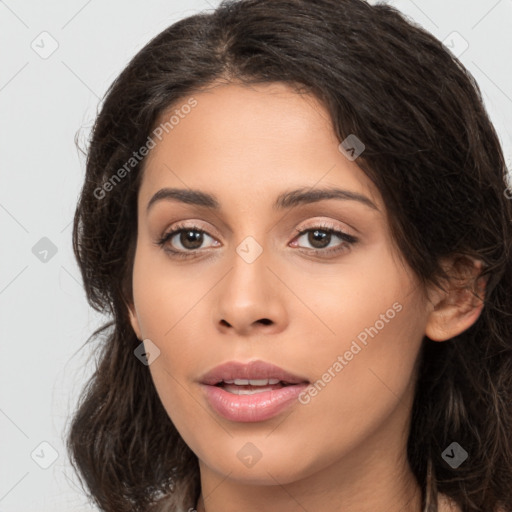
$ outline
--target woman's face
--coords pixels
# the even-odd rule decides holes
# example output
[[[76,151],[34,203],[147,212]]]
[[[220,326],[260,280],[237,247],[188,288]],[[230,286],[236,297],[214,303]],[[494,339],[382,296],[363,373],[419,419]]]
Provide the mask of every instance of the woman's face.
[[[252,85],[220,85],[195,95],[194,108],[179,108],[191,99],[186,97],[163,120],[176,116],[148,156],[138,199],[138,237],[133,273],[134,305],[130,311],[133,328],[151,354],[157,346],[160,352],[149,366],[160,399],[181,436],[198,457],[202,468],[244,483],[290,483],[336,465],[351,469],[350,477],[358,475],[358,467],[395,458],[404,451],[413,392],[414,370],[428,315],[427,302],[410,269],[401,260],[392,243],[386,211],[379,192],[348,153],[341,152],[327,112],[312,95],[299,95],[282,83]],[[204,375],[218,365],[231,361],[245,363],[255,360],[268,362],[311,383],[284,406],[265,408],[257,394],[243,395],[201,383]],[[165,188],[200,193],[215,198],[200,204],[176,195],[150,201],[156,193]],[[318,194],[336,188],[348,193],[321,199]],[[162,247],[157,242],[177,227],[186,231],[168,238]],[[224,402],[223,413],[213,405],[216,398]],[[283,395],[282,391],[266,391],[265,397]],[[242,404],[250,400],[255,408]]]

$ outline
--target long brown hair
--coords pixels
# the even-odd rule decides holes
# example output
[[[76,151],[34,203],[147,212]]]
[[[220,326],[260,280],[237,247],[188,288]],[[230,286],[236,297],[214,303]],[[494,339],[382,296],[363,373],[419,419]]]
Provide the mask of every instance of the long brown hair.
[[[438,344],[424,337],[407,450],[410,465],[422,489],[424,511],[437,512],[437,492],[447,494],[465,511],[512,510],[512,207],[506,193],[506,165],[498,137],[484,107],[479,88],[471,74],[435,37],[406,19],[398,10],[386,5],[370,5],[362,0],[242,0],[222,2],[212,13],[201,13],[182,19],[155,37],[135,56],[107,91],[93,130],[87,154],[86,175],[74,218],[73,244],[90,306],[112,318],[87,340],[98,338],[97,368],[86,387],[72,419],[67,440],[70,458],[92,498],[103,511],[188,510],[200,493],[198,461],[172,424],[158,397],[147,367],[133,355],[139,341],[130,326],[127,305],[132,299],[131,276],[137,233],[137,196],[145,159],[120,173],[133,154],[144,145],[164,112],[216,81],[248,83],[285,82],[300,91],[313,93],[327,107],[340,142],[352,133],[365,143],[365,151],[356,162],[381,192],[389,214],[393,237],[403,256],[424,285],[448,278],[440,263],[443,257],[459,254],[461,265],[468,256],[484,262],[482,274],[488,278],[483,311],[472,327],[451,340]],[[454,441],[468,451],[468,459],[456,469],[446,463],[441,452]]]

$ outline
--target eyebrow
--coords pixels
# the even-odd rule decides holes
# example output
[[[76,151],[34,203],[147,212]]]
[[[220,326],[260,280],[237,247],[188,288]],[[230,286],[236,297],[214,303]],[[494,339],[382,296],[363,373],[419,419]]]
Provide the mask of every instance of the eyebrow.
[[[279,195],[272,206],[273,209],[278,210],[289,209],[304,204],[308,204],[330,199],[357,201],[364,205],[377,211],[380,211],[375,204],[367,197],[361,194],[347,190],[336,188],[315,189],[299,188],[301,189],[290,190]],[[221,207],[220,203],[214,195],[195,189],[162,188],[153,195],[148,203],[146,211],[149,212],[150,208],[157,202],[164,200],[173,201],[199,206],[218,211]]]

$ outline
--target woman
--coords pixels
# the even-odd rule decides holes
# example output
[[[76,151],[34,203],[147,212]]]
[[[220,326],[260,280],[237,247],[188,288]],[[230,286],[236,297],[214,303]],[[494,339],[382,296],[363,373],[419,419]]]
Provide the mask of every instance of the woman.
[[[191,16],[166,29],[137,54],[109,89],[94,128],[87,159],[87,173],[75,217],[73,242],[90,304],[113,320],[94,333],[107,332],[97,367],[74,417],[67,440],[71,457],[97,505],[104,511],[165,510],[210,512],[251,511],[512,511],[512,321],[511,206],[507,196],[506,168],[502,150],[473,78],[440,42],[387,5],[372,6],[361,0],[244,0],[222,3],[213,13]]]

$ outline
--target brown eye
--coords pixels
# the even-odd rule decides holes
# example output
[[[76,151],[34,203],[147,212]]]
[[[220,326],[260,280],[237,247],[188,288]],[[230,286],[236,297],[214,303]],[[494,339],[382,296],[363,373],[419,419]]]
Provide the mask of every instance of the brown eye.
[[[334,253],[338,253],[348,249],[352,245],[356,243],[359,240],[355,237],[339,230],[335,229],[331,226],[317,226],[304,230],[299,230],[299,236],[295,238],[298,242],[301,238],[305,238],[305,242],[311,245],[310,251],[321,255],[325,254],[329,255]],[[331,245],[333,241],[336,242],[336,238],[342,242],[335,243],[334,247]]]
[[[173,255],[186,257],[194,255],[195,252],[201,249],[205,241],[205,236],[214,239],[203,230],[196,226],[188,226],[180,225],[162,236],[156,243],[160,246],[167,252]]]
[[[204,233],[196,230],[189,229],[185,230],[180,230],[178,239],[184,248],[193,250],[200,248],[203,242]]]
[[[332,233],[324,230],[320,230],[314,229],[316,230],[310,230],[307,235],[307,241],[315,247],[313,248],[324,248],[328,246],[332,238]]]

